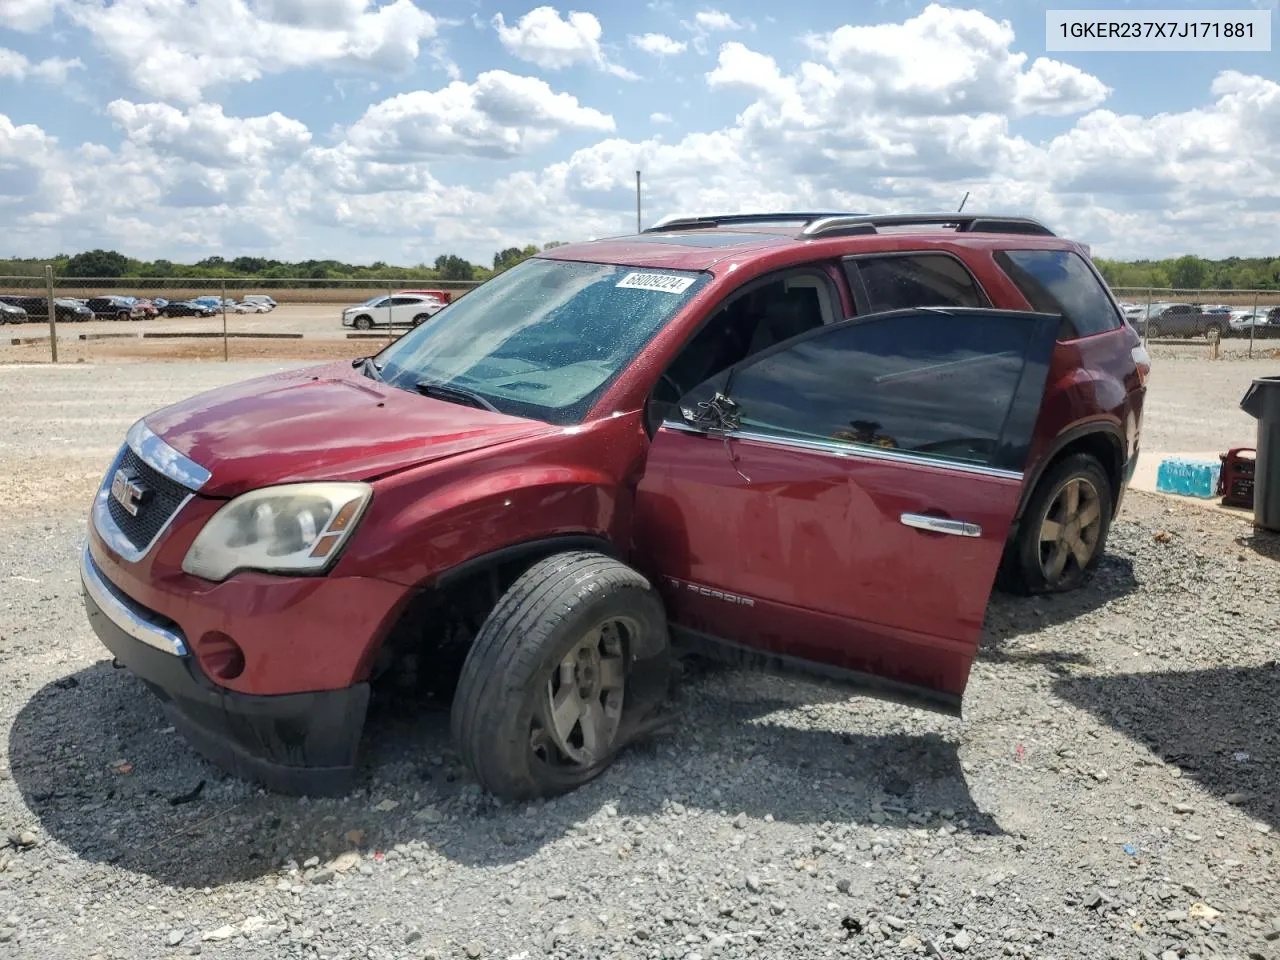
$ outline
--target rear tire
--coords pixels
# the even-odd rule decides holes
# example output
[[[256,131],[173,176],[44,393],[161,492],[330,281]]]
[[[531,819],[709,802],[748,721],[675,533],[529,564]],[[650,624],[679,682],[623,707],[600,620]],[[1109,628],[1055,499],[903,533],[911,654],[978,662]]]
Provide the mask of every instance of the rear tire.
[[[568,552],[539,561],[514,582],[489,615],[466,658],[453,700],[451,722],[454,746],[483,787],[504,800],[519,801],[565,793],[593,779],[609,766],[622,744],[617,741],[628,677],[637,650],[667,645],[664,608],[646,579],[628,566],[596,552]]]
[[[430,319],[430,315],[424,313],[415,316],[412,321],[413,326],[418,326]]]
[[[1086,454],[1074,454],[1051,466],[1042,478],[1024,510],[1016,538],[1007,545],[999,576],[999,586],[1006,591],[1025,595],[1069,591],[1082,585],[1103,556],[1112,518],[1114,495],[1107,473],[1096,459]]]
[[[356,318],[353,323],[355,329],[363,331],[369,331],[372,327],[372,321],[370,317],[365,315],[363,315]]]

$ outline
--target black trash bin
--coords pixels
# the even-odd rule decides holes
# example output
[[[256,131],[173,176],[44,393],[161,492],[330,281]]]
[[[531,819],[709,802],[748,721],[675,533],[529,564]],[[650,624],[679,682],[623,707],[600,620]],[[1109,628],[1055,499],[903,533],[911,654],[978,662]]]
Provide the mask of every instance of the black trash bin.
[[[1257,420],[1256,463],[1254,494],[1254,526],[1280,533],[1280,375],[1255,379],[1241,400],[1241,408]]]

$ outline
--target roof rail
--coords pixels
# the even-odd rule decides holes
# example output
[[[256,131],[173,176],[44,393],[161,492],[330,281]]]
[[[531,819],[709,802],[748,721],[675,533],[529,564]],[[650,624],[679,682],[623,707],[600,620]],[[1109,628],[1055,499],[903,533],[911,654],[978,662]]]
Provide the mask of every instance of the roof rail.
[[[826,217],[806,223],[799,236],[805,239],[861,234],[877,233],[879,227],[936,225],[941,226],[953,226],[957,232],[979,232],[1049,236],[1055,235],[1040,222],[1030,218],[970,214],[940,213],[936,214],[912,214]]]
[[[876,233],[880,227],[935,225],[954,228],[958,232],[977,232],[1050,236],[1056,235],[1039,221],[1026,217],[957,213],[872,215],[868,214],[805,212],[778,212],[774,213],[713,215],[690,217],[673,216],[665,218],[645,229],[643,233],[668,232],[760,223],[803,223],[799,238],[808,239]]]
[[[772,213],[709,215],[692,217],[686,217],[677,215],[665,217],[641,232],[646,233],[664,232],[756,223],[801,223],[807,225],[815,221],[826,219],[862,217],[866,215],[834,212],[774,212]]]

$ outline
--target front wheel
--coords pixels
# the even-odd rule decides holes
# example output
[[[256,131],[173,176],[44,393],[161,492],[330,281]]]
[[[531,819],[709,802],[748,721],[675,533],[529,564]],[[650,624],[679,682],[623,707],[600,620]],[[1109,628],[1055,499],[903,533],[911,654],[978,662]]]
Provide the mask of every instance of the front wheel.
[[[1147,335],[1148,339],[1152,339],[1159,338],[1162,334],[1160,325],[1154,322],[1149,322],[1147,325]]]
[[[627,686],[637,659],[667,653],[667,636],[663,606],[645,578],[627,566],[601,554],[573,551],[541,560],[514,582],[489,615],[465,661],[453,701],[451,722],[454,745],[483,787],[504,800],[517,801],[560,794],[589,781],[608,767],[623,744],[624,711],[631,697]]]
[[[1110,480],[1099,462],[1088,454],[1075,454],[1052,466],[1040,482],[1026,506],[1016,539],[1008,545],[1001,571],[1001,587],[1013,592],[1027,594],[1065,592],[1080,586],[1102,557],[1111,521],[1114,500]]]
[[[366,331],[372,329],[372,321],[370,317],[361,315],[355,319],[353,325],[357,330]]]

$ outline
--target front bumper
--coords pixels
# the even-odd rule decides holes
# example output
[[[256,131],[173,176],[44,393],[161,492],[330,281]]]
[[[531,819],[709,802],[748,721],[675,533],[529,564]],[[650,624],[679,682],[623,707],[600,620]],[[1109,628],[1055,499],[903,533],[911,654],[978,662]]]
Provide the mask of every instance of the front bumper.
[[[369,698],[367,682],[328,691],[279,695],[249,695],[223,688],[210,681],[188,649],[187,641],[176,624],[134,602],[104,576],[86,546],[80,562],[84,601],[91,627],[116,660],[136,674],[159,697],[167,714],[197,750],[231,774],[257,781],[274,790],[291,794],[339,795],[348,791],[354,776],[358,748]]]

